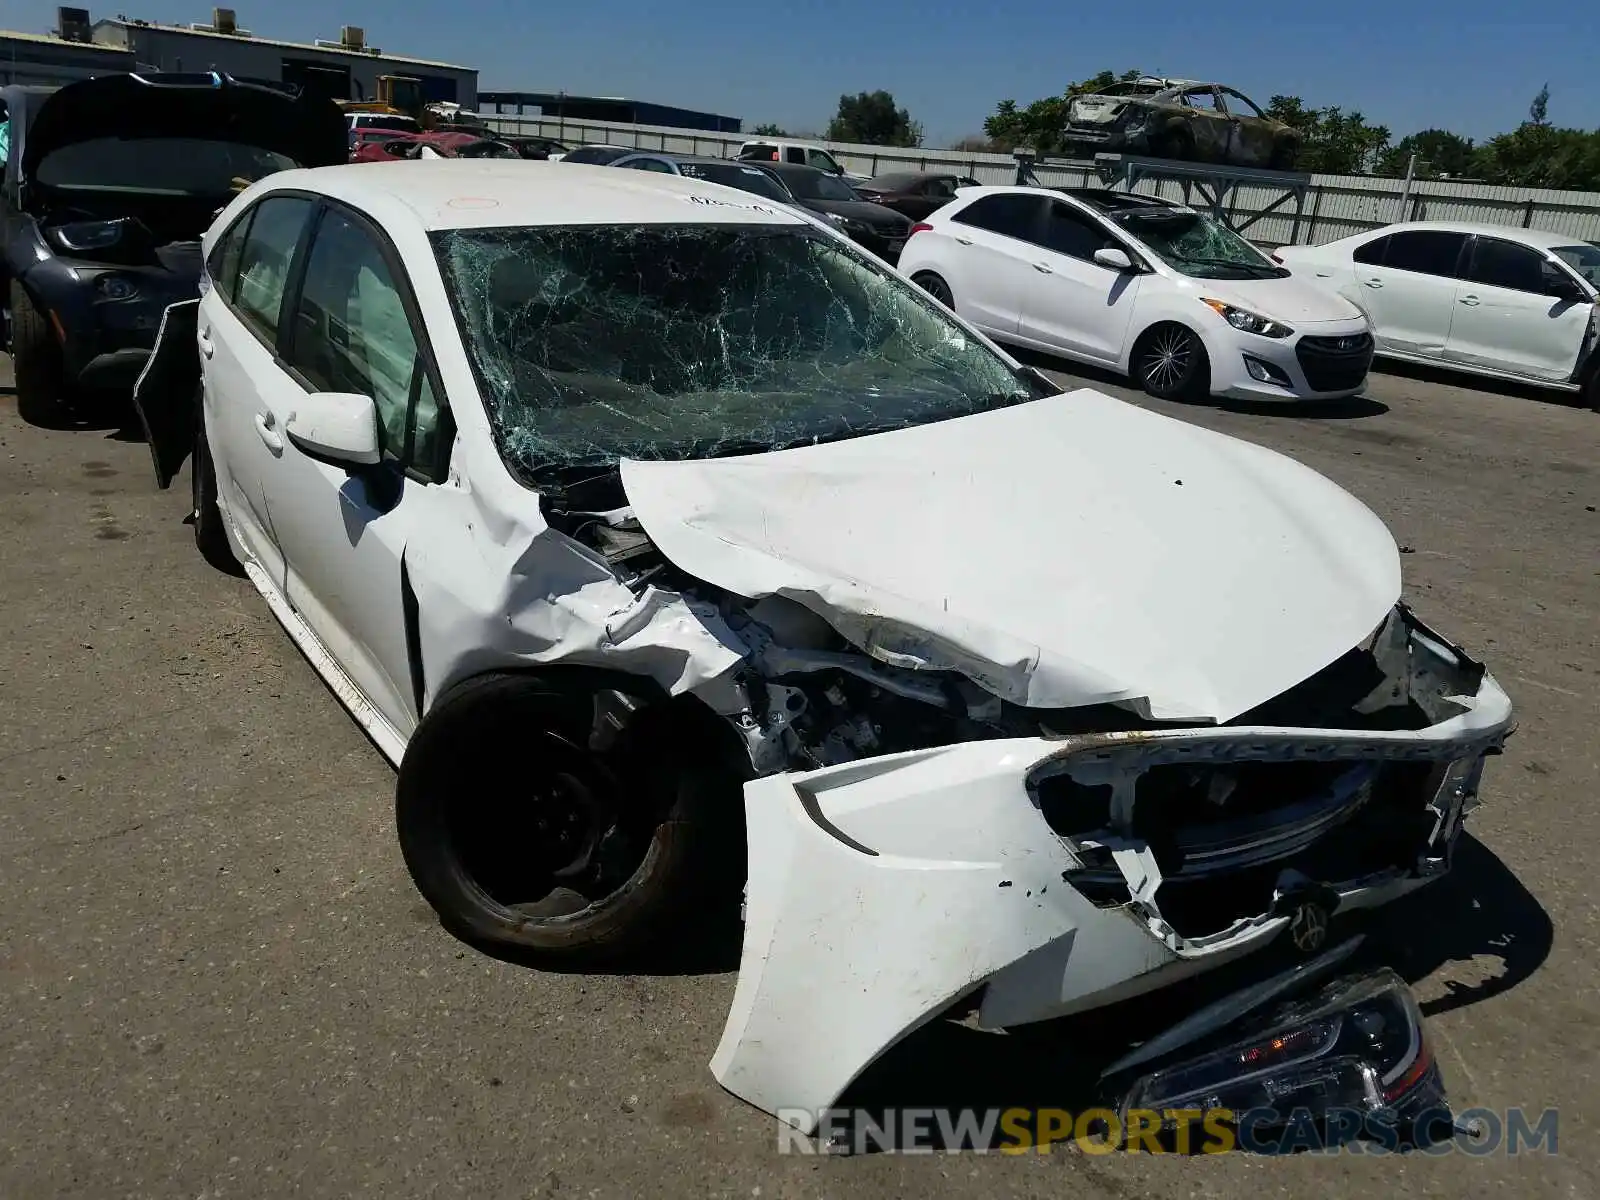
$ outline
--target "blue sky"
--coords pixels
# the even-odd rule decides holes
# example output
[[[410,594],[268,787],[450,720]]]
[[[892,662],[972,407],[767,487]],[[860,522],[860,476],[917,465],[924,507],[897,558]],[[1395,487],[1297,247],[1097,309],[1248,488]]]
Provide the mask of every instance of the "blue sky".
[[[1284,15],[1293,6],[1114,1],[1022,0],[991,6],[940,0],[807,0],[802,4],[717,0],[675,5],[647,0],[589,0],[552,6],[493,0],[232,0],[242,26],[262,36],[301,40],[336,37],[341,23],[364,26],[370,45],[478,67],[481,87],[617,95],[710,110],[793,129],[822,130],[842,93],[886,88],[924,125],[930,146],[975,133],[1000,99],[1029,102],[1105,67],[1217,78],[1266,103],[1272,94],[1297,94],[1309,105],[1354,107],[1399,135],[1439,125],[1480,139],[1516,125],[1541,85],[1550,83],[1552,121],[1589,128],[1600,126],[1600,8],[1593,0],[1553,0],[1508,18],[1515,6],[1489,0],[1344,0]],[[209,21],[211,5],[203,0],[116,0],[129,15],[164,22]],[[0,24],[41,32],[54,24],[55,0],[4,0]],[[117,14],[86,0],[95,20]]]

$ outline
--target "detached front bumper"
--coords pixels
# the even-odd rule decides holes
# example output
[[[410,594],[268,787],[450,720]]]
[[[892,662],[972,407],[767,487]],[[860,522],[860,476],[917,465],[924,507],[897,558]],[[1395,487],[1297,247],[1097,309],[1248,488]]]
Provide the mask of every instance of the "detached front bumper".
[[[729,1020],[710,1066],[724,1088],[811,1133],[814,1112],[829,1107],[864,1069],[902,1038],[980,988],[979,1024],[995,1028],[1046,1020],[1143,993],[1251,953],[1292,930],[1296,945],[1319,950],[1333,914],[1387,903],[1446,871],[1462,818],[1474,802],[1485,757],[1497,751],[1512,728],[1511,700],[1481,666],[1397,607],[1373,644],[1395,690],[1428,714],[1423,728],[1346,730],[1287,727],[1217,727],[982,741],[895,755],[751,782],[746,788],[749,870],[743,960]],[[1191,806],[1182,789],[1214,777],[1232,779],[1240,814],[1229,812],[1229,795]]]

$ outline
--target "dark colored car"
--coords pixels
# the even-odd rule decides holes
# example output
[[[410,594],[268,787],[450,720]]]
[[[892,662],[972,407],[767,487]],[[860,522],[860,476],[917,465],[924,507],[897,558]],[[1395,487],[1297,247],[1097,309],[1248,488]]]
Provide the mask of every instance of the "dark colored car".
[[[497,137],[499,141],[511,147],[522,159],[542,161],[547,160],[553,154],[560,155],[568,152],[569,148],[563,143],[555,139],[526,135],[505,135]]]
[[[0,187],[0,268],[18,406],[25,419],[49,423],[69,391],[131,386],[148,360],[167,305],[196,296],[201,274],[200,239],[219,209],[253,181],[287,168],[339,164],[347,157],[346,119],[332,102],[213,74],[103,75],[51,90],[12,87],[0,92],[10,124],[10,148]]]
[[[560,161],[564,162],[591,165],[608,165],[620,158],[636,152],[637,148],[595,144],[580,146],[564,153]]]
[[[752,163],[702,156],[661,153],[636,153],[619,158],[609,165],[614,167],[657,172],[704,180],[738,189],[786,206],[803,207],[774,173]]]
[[[809,166],[783,163],[755,163],[740,161],[768,172],[780,179],[800,205],[828,220],[858,244],[891,263],[896,261],[913,224],[907,217],[884,206],[863,199],[839,177]]]
[[[1076,153],[1121,152],[1179,160],[1287,170],[1294,166],[1303,138],[1290,126],[1267,116],[1252,100],[1231,87],[1210,82],[1147,77],[1118,83],[1105,89],[1073,98],[1069,104],[1065,140]]]
[[[958,175],[937,173],[894,173],[876,177],[855,186],[855,190],[864,198],[898,212],[914,221],[923,219],[954,198],[958,188],[980,185],[975,179]]]

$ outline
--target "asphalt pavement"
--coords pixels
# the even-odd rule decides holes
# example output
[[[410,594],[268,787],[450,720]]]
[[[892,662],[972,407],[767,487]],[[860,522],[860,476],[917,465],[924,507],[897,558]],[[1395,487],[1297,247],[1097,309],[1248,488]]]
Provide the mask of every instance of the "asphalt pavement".
[[[170,493],[155,490],[147,449],[112,410],[83,429],[37,430],[18,419],[0,358],[0,604],[6,614],[0,689],[0,1198],[452,1197],[1135,1197],[1593,1196],[1600,1193],[1600,1164],[1587,1138],[1600,1107],[1597,916],[1600,810],[1600,416],[1519,390],[1462,388],[1439,376],[1374,374],[1367,399],[1324,409],[1153,405],[1168,413],[1288,452],[1352,490],[1387,521],[1404,549],[1406,596],[1425,618],[1484,658],[1517,702],[1521,729],[1491,769],[1455,874],[1389,913],[1386,923],[1421,997],[1452,1098],[1461,1106],[1560,1110],[1558,1151],[1520,1157],[1095,1157],[1062,1145],[1049,1154],[781,1156],[776,1122],[720,1090],[707,1069],[734,990],[734,961],[654,976],[555,975],[494,959],[445,934],[408,880],[393,836],[393,774],[291,644],[247,582],[209,570],[191,543],[187,474]],[[977,1053],[930,1031],[901,1050],[954,1080],[979,1057],[993,1070],[1022,1039],[986,1034]],[[1063,376],[1131,398],[1109,378]]]

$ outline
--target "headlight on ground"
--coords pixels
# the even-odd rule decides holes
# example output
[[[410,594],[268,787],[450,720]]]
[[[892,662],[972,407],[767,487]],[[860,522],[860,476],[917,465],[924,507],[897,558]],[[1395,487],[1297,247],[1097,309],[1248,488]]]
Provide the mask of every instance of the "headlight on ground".
[[[1202,302],[1210,307],[1232,326],[1240,331],[1275,338],[1284,338],[1292,335],[1294,330],[1288,326],[1261,315],[1215,299],[1202,297]]]

